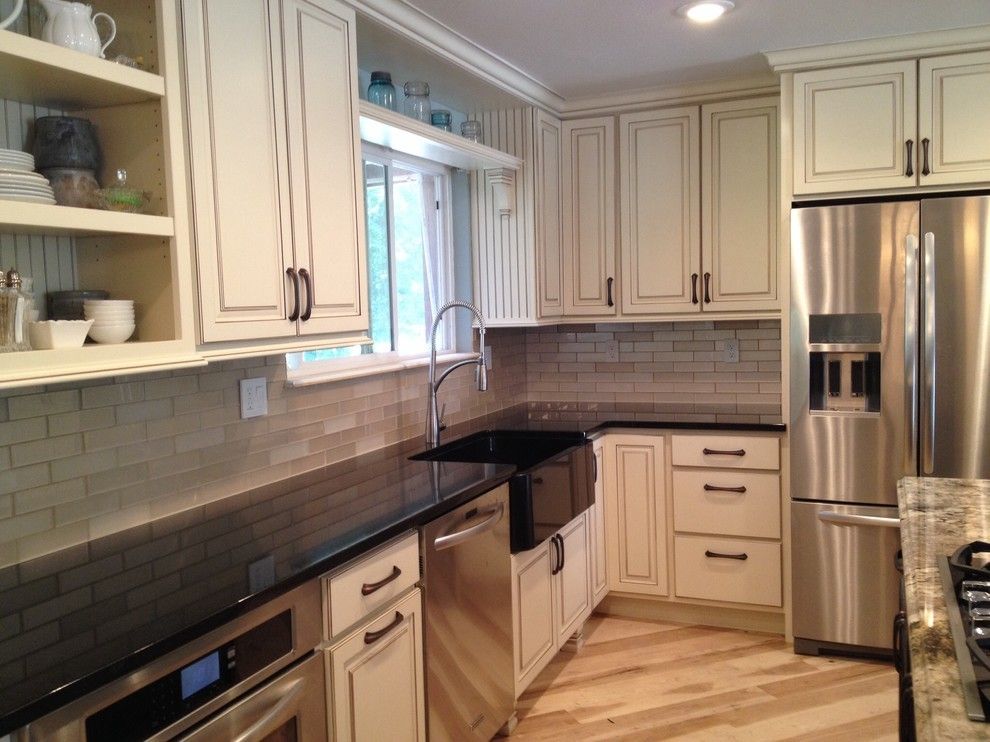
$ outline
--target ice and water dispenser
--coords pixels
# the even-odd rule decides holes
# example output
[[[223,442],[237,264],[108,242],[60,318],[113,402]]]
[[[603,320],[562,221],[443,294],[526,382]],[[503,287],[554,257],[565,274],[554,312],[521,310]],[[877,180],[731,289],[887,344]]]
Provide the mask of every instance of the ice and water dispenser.
[[[811,347],[809,362],[809,400],[811,413],[820,415],[839,414],[878,414],[880,410],[881,360],[879,351],[872,350],[881,344],[881,314],[821,314],[809,316],[809,343]]]

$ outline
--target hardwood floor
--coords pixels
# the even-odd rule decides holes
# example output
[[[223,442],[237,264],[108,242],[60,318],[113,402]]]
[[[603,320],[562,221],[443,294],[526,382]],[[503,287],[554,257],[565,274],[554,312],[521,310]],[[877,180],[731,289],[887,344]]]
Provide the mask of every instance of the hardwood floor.
[[[675,739],[720,740],[897,740],[897,675],[889,663],[795,655],[780,636],[707,627],[596,615],[585,626],[586,643],[577,655],[562,653],[540,674],[516,704],[520,722],[510,739],[514,742],[537,740],[664,740]]]

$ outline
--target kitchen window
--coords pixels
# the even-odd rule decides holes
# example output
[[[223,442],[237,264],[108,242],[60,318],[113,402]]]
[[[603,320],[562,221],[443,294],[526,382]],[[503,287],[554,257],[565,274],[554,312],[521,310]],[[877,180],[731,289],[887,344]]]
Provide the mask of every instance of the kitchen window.
[[[368,278],[370,313],[370,342],[346,346],[287,354],[290,377],[316,377],[363,374],[415,365],[428,357],[432,319],[440,306],[453,297],[453,257],[450,216],[451,186],[449,170],[442,165],[405,156],[400,157],[372,145],[365,144],[363,158]],[[454,327],[446,318],[437,331],[437,348],[439,353],[452,353],[455,345]]]

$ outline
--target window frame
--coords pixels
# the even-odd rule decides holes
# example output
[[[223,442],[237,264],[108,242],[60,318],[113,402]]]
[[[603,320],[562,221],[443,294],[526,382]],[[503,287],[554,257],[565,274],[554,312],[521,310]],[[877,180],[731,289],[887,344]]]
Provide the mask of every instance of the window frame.
[[[452,168],[441,163],[397,152],[362,140],[362,177],[366,160],[384,166],[388,183],[385,195],[386,203],[390,282],[390,316],[393,344],[398,341],[397,307],[396,264],[394,258],[395,230],[392,190],[392,174],[396,166],[438,177],[440,183],[437,194],[439,202],[438,234],[441,239],[438,301],[437,308],[453,298],[456,292],[455,279],[455,250],[453,234],[453,217]],[[286,353],[287,373],[290,384],[298,386],[321,381],[371,375],[425,365],[429,360],[429,351],[413,354],[402,354],[395,350],[326,360],[304,361],[304,354],[321,348]],[[438,359],[452,360],[466,354],[458,353],[455,320],[452,313],[448,313],[440,320],[445,340],[443,347],[437,347]],[[366,181],[362,178],[362,210],[366,213]],[[364,249],[367,254],[369,248],[366,236]],[[348,347],[328,345],[324,348]]]

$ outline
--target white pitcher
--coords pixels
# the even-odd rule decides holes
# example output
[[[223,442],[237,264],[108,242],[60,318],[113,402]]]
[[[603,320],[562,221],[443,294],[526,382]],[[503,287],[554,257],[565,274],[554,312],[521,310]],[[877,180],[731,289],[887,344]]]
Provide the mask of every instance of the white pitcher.
[[[70,2],[66,0],[39,0],[48,15],[42,31],[42,38],[46,41],[94,56],[105,57],[105,50],[116,36],[116,25],[112,17],[102,12],[93,15],[91,6],[78,2]],[[109,22],[111,30],[109,38],[102,43],[95,21],[101,15]]]

